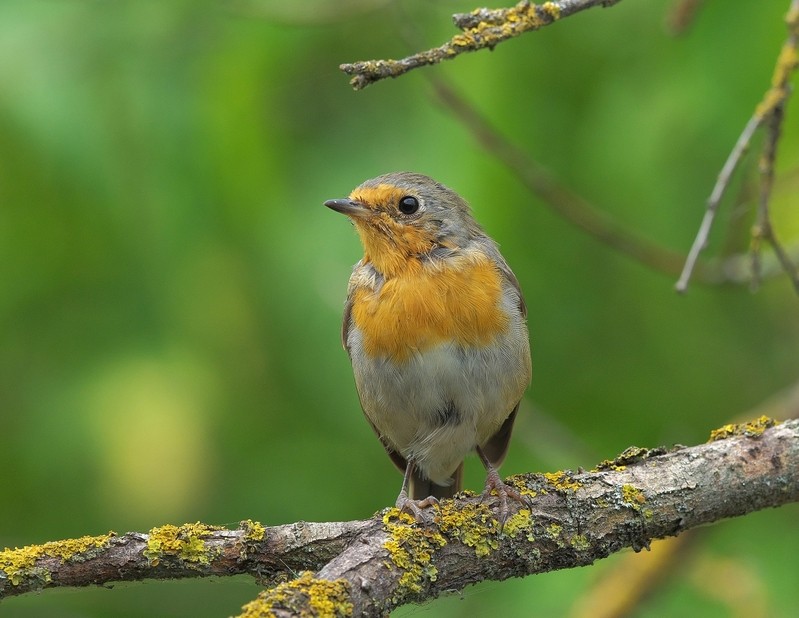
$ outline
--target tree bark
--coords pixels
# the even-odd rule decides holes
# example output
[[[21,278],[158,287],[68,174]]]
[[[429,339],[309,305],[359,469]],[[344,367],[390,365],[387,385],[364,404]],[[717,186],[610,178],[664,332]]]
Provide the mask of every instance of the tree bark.
[[[515,475],[507,480],[527,498],[528,504],[511,504],[511,513],[501,531],[491,502],[468,492],[424,510],[423,522],[389,507],[368,520],[336,523],[298,523],[267,528],[249,520],[233,531],[200,524],[156,528],[147,533],[112,534],[50,543],[0,552],[0,598],[56,586],[80,586],[146,579],[213,576],[250,573],[271,586],[245,607],[242,616],[346,615],[361,616],[382,615],[403,604],[424,601],[484,580],[498,580],[590,564],[624,548],[646,549],[652,539],[673,536],[694,527],[799,500],[799,420],[776,423],[764,417],[748,423],[726,426],[712,433],[710,443],[668,450],[632,448],[589,471]],[[299,572],[301,576],[275,585]]]

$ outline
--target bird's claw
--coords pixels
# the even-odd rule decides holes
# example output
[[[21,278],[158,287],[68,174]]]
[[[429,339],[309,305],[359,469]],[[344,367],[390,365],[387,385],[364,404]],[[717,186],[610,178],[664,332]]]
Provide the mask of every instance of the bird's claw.
[[[481,503],[493,496],[492,492],[495,492],[499,500],[498,519],[500,532],[501,532],[507,519],[509,510],[508,503],[509,498],[519,503],[524,507],[530,508],[530,502],[518,491],[514,488],[506,484],[499,476],[495,469],[491,468],[488,472],[485,487],[481,495]]]
[[[440,503],[433,495],[421,500],[414,500],[408,497],[406,492],[402,492],[397,499],[395,506],[401,512],[407,513],[413,517],[418,522],[422,522],[425,518],[424,513],[421,511],[432,506],[436,506]]]

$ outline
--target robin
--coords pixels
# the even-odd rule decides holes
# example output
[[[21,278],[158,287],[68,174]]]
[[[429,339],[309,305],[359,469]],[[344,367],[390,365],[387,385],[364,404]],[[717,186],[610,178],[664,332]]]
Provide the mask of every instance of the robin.
[[[523,502],[522,497],[500,479],[497,469],[505,457],[519,402],[532,377],[525,304],[517,280],[493,241],[474,219],[467,203],[457,193],[423,174],[398,171],[365,181],[346,198],[326,201],[324,205],[351,218],[365,250],[350,276],[341,337],[350,358],[363,412],[396,466],[405,474],[396,507],[420,517],[420,510],[437,502],[438,498],[451,497],[461,489],[464,457],[475,450],[487,471],[484,498],[496,492],[501,502],[501,520],[507,513],[507,497]]]

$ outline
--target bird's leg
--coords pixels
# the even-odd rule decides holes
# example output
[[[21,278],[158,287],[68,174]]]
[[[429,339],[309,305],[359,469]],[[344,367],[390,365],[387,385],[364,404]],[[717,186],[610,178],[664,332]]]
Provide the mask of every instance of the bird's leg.
[[[412,515],[417,522],[421,522],[424,518],[421,509],[438,504],[438,500],[434,497],[430,496],[422,500],[415,500],[408,497],[408,488],[415,466],[414,460],[408,460],[404,476],[401,490],[397,498],[395,505],[401,512],[406,512]]]
[[[508,498],[511,498],[526,507],[530,507],[528,501],[515,489],[506,484],[500,477],[496,468],[487,457],[478,445],[476,451],[486,469],[487,473],[486,481],[484,490],[481,496],[481,502],[487,499],[495,490],[500,502],[498,520],[500,524],[500,531],[503,527],[508,515]]]

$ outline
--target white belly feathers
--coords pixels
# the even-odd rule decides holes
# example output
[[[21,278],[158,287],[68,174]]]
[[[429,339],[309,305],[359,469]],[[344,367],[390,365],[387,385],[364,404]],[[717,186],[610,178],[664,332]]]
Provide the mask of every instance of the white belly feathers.
[[[466,455],[493,435],[508,416],[521,397],[529,381],[529,375],[518,371],[518,364],[529,360],[526,328],[511,329],[498,337],[492,345],[466,348],[450,343],[444,343],[414,354],[405,362],[399,364],[363,354],[363,334],[353,325],[348,334],[348,344],[353,360],[356,381],[365,413],[386,443],[407,459],[414,460],[419,470],[435,483],[445,485]]]

